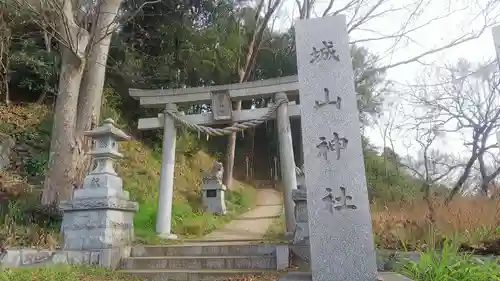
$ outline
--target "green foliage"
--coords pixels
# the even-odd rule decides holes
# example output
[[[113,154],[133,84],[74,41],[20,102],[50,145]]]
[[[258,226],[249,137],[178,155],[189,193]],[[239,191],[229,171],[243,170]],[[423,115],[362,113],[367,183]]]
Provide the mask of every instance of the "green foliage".
[[[31,34],[22,37],[14,41],[11,47],[10,62],[10,83],[11,87],[17,88],[19,92],[23,92],[24,100],[36,101],[41,94],[49,93],[53,94],[57,92],[56,85],[57,87],[58,67],[59,63],[57,53],[47,51],[43,45],[43,38],[34,36],[32,32]],[[25,97],[28,92],[30,97]]]
[[[18,224],[28,225],[36,223],[40,227],[49,229],[58,230],[61,222],[62,217],[56,206],[45,206],[41,205],[37,196],[25,196],[22,201],[18,200],[9,200],[8,203],[7,212],[4,212],[4,216],[0,218],[0,224],[5,224],[10,221],[14,221]]]
[[[44,176],[47,167],[49,156],[48,152],[47,151],[43,151],[32,158],[28,158],[25,162],[24,164],[24,168],[28,175],[33,176]]]
[[[280,241],[284,240],[283,233],[284,235],[285,229],[285,217],[283,213],[280,217],[274,219],[272,224],[270,226],[266,232],[265,236],[264,234],[264,239],[266,239],[274,242],[275,241]]]
[[[173,201],[172,214],[172,232],[185,237],[199,237],[212,231],[229,221],[236,215],[248,210],[255,204],[255,189],[248,186],[242,186],[241,188],[230,192],[226,202],[228,209],[228,214],[224,216],[220,216],[204,212],[199,209],[200,207],[196,202],[177,199]],[[157,203],[156,199],[142,202],[140,210],[134,217],[135,231],[140,240],[144,242],[162,242],[154,239],[155,233]],[[201,193],[199,197],[201,200]]]
[[[475,257],[471,254],[462,253],[458,253],[458,246],[450,242],[446,242],[440,252],[433,250],[428,250],[421,255],[420,259],[416,262],[412,261],[408,261],[400,270],[403,274],[416,281],[500,281],[500,259],[487,261],[482,260]]]
[[[180,130],[178,134],[178,140],[176,143],[176,151],[177,153],[181,153],[187,157],[191,157],[195,155],[198,151],[202,150],[203,146],[203,141],[197,138],[194,133],[188,131],[184,129],[185,130]]]
[[[381,110],[382,102],[382,95],[387,88],[383,83],[385,75],[385,71],[369,71],[376,65],[377,57],[372,54],[365,48],[352,45],[350,50],[353,66],[356,92],[358,97],[358,108],[361,122],[365,125],[369,124],[371,120],[377,117]],[[261,50],[257,59],[255,69],[252,76],[254,80],[261,79],[266,79],[297,74],[296,54],[294,32],[292,28],[285,33],[270,34],[269,39],[264,42]]]
[[[173,208],[173,230],[180,235],[191,237],[206,234],[230,220],[233,216],[249,209],[255,203],[255,188],[247,186],[238,188],[228,196],[227,203],[230,213],[226,216],[215,216],[201,211],[201,198],[199,191],[201,180],[201,169],[208,170],[214,160],[211,156],[201,151],[206,144],[191,133],[184,131],[178,134],[176,156],[175,185]],[[116,167],[119,174],[123,177],[124,189],[130,192],[131,199],[138,201],[140,205],[139,213],[135,215],[136,233],[139,239],[148,242],[154,242],[158,191],[161,154],[157,145],[151,148],[136,140],[120,143],[120,150],[125,156]],[[60,229],[61,215],[54,206],[42,207],[39,203],[40,189],[32,188],[24,190],[19,189],[30,186],[22,180],[12,185],[16,195],[4,209],[0,218],[0,241],[8,245],[22,245],[26,246],[37,245],[44,246],[57,244],[56,234]],[[31,150],[33,155],[26,160],[22,167],[23,171],[7,171],[7,176],[18,173],[25,173],[29,176],[43,176],[48,158],[49,141],[52,125],[47,106],[7,106],[2,112],[6,116],[0,123],[7,133],[15,137],[18,144],[23,144]],[[105,103],[102,110],[102,118],[112,117],[119,124],[127,124],[120,108],[123,100],[112,88],[105,88]],[[2,174],[3,187],[7,185],[6,177]]]
[[[143,281],[145,279],[123,275],[108,269],[95,266],[79,265],[80,266],[72,265],[54,265],[50,266],[37,268],[28,268],[6,269],[0,271],[0,281],[25,281],[29,280],[50,281],[77,281],[75,280],[84,281]]]
[[[421,195],[421,185],[419,181],[411,176],[394,162],[390,161],[384,161],[384,158],[377,153],[370,145],[368,141],[364,138],[364,147],[363,147],[365,167],[367,182],[369,190],[369,194],[371,201],[387,202],[402,201],[408,201],[417,198]]]

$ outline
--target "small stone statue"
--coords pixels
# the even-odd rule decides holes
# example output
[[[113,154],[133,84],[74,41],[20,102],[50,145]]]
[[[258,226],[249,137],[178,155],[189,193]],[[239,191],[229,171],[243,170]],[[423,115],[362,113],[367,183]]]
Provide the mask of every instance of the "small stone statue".
[[[222,163],[215,161],[214,160],[211,170],[204,172],[203,183],[201,187],[203,200],[203,206],[207,212],[215,213],[221,215],[226,214],[227,210],[225,203],[225,195],[226,187],[222,183],[222,178],[224,169]]]
[[[203,177],[203,183],[215,182],[221,184],[222,182],[223,174],[224,170],[223,165],[221,162],[214,161],[213,163],[210,171],[205,171]]]

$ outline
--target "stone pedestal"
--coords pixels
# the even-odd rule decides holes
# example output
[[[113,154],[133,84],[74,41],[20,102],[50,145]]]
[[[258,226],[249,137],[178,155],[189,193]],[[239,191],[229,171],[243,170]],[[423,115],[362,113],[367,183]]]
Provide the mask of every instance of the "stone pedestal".
[[[309,233],[308,217],[307,204],[307,193],[305,185],[299,185],[297,189],[292,191],[292,198],[295,204],[294,213],[296,221],[295,230],[293,236],[293,241],[291,247],[292,252],[299,257],[305,261],[309,261],[310,256]],[[297,177],[297,182],[303,183],[304,176],[302,175]]]
[[[218,162],[214,162],[211,171],[205,174],[203,178],[203,183],[201,187],[203,202],[203,204],[205,211],[221,215],[225,215],[227,212],[227,208],[225,202],[225,191],[227,190],[226,186],[222,184],[222,180],[223,168],[222,163]]]
[[[94,158],[94,168],[85,179],[81,189],[75,190],[72,201],[61,202],[60,208],[63,213],[62,232],[64,236],[63,249],[87,251],[93,252],[101,266],[116,268],[120,259],[130,253],[130,247],[133,241],[133,215],[138,209],[138,204],[129,200],[129,193],[123,190],[123,181],[116,173],[113,167],[115,160],[122,157],[118,150],[118,145],[117,141],[130,139],[125,133],[115,127],[112,119],[104,120],[104,125],[86,133],[86,135],[94,139],[92,150],[89,154]]]
[[[225,215],[227,212],[227,208],[225,202],[225,196],[226,186],[222,184],[216,183],[206,183],[208,184],[203,184],[202,188],[203,198],[203,204],[205,211],[221,215]]]
[[[285,276],[279,279],[279,281],[311,281],[313,280],[312,275],[310,272],[292,272],[290,273],[289,273]],[[372,281],[412,281],[412,280],[406,277],[396,273],[386,272],[384,272],[379,274],[378,278],[377,278]],[[349,279],[351,280],[344,280],[347,281],[359,281],[357,280]]]

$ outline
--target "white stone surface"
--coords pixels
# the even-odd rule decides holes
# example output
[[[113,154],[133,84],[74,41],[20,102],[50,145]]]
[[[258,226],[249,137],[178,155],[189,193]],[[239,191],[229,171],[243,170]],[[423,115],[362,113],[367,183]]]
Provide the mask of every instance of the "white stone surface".
[[[161,168],[160,173],[160,180],[158,200],[158,205],[156,221],[156,232],[162,237],[170,239],[176,239],[175,235],[171,233],[171,219],[172,213],[173,193],[174,177],[175,161],[176,131],[174,119],[165,114],[164,125]],[[177,110],[177,107],[173,104],[168,104],[165,110]]]
[[[290,263],[289,246],[286,244],[278,245],[280,244],[276,245],[276,269],[279,270],[284,270],[290,267]]]
[[[500,25],[498,25],[492,28],[493,39],[495,47],[495,51],[496,51],[498,67],[500,68]]]
[[[277,92],[296,92],[298,87],[297,76],[283,77],[249,82],[202,87],[159,90],[130,89],[130,96],[140,101],[141,106],[148,107],[161,107],[169,103],[181,104],[184,103],[211,103],[211,93],[217,91],[228,91],[233,102],[239,100],[255,98],[261,98],[266,95],[270,96]]]
[[[295,25],[301,113],[302,140],[304,152],[304,167],[307,198],[311,253],[311,267],[313,281],[374,281],[377,277],[377,273],[367,190],[361,142],[360,128],[351,59],[349,53],[349,42],[344,15],[297,21]],[[326,141],[331,141],[328,147],[320,148],[320,137],[324,137]],[[332,46],[330,52],[326,47],[330,42]],[[325,100],[325,93],[329,93],[329,99]],[[346,195],[340,190],[345,187]],[[337,140],[333,137],[338,134]]]
[[[298,186],[298,189],[292,191],[292,197],[295,204],[294,212],[296,221],[296,225],[295,229],[293,233],[293,238],[291,248],[292,252],[302,259],[302,260],[309,261],[310,257],[309,228],[308,217],[307,202],[307,198],[306,189],[304,184]],[[298,179],[301,179],[302,183],[304,180],[304,176],[298,176]]]
[[[225,193],[227,189],[226,186],[220,183],[206,183],[201,186],[202,192],[202,198],[203,204],[205,211],[221,215],[225,215],[227,212],[227,207],[225,201]],[[212,195],[216,195],[210,197],[207,195]]]
[[[238,111],[234,111],[232,114],[232,122],[244,122],[262,117],[264,115],[268,112],[268,108],[255,108],[253,109],[249,109]],[[192,124],[204,125],[221,124],[229,123],[226,121],[214,121],[213,113],[209,112],[204,113],[186,115],[180,117],[185,121]],[[138,130],[149,130],[156,129],[164,127],[164,114],[159,114],[159,117],[147,118],[143,118],[139,119],[138,124]],[[288,108],[288,115],[293,118],[293,117],[297,118],[300,117],[300,109],[298,105],[293,104],[289,103]],[[276,113],[270,116],[270,120],[276,119]]]
[[[231,120],[232,116],[232,103],[228,92],[226,91],[222,91],[220,92],[212,92],[212,109],[214,120]]]
[[[132,244],[134,235],[133,226],[133,215],[138,209],[138,204],[129,200],[129,194],[123,190],[123,181],[116,173],[113,166],[116,159],[120,158],[117,141],[129,139],[126,134],[114,126],[113,120],[108,119],[104,121],[104,125],[85,133],[95,139],[93,147],[89,153],[97,163],[96,168],[85,178],[81,189],[76,189],[72,200],[60,203],[60,210],[64,213],[61,228],[64,239],[62,248],[69,251],[67,255],[57,256],[56,260],[69,263],[94,263],[109,267],[115,267],[117,263],[125,253],[122,249],[127,249]],[[88,253],[81,257],[80,251]],[[90,252],[97,252],[100,254],[90,254]],[[105,260],[101,257],[107,256]]]
[[[497,144],[500,148],[500,131],[496,133],[497,143]]]
[[[277,109],[277,118],[276,122],[278,131],[279,149],[281,176],[283,187],[284,207],[286,227],[286,232],[292,233],[295,228],[294,205],[292,197],[292,191],[297,189],[297,180],[295,170],[295,164],[293,147],[290,120],[288,113],[288,106],[286,103],[280,105]],[[286,93],[282,92],[275,95],[275,101],[284,99],[288,99]],[[277,167],[276,162],[277,158],[275,158],[275,175],[277,175]]]

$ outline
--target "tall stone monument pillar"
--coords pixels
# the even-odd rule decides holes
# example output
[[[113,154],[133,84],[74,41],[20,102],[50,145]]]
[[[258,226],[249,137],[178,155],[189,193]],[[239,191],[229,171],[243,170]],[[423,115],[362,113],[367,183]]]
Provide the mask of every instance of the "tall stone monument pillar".
[[[63,213],[62,232],[64,236],[63,250],[77,250],[90,252],[93,260],[97,260],[101,266],[115,268],[119,265],[120,258],[130,255],[130,247],[133,241],[133,217],[138,208],[138,204],[129,200],[129,193],[123,190],[123,182],[114,169],[114,162],[123,156],[118,151],[118,141],[130,139],[130,137],[116,127],[112,119],[106,119],[103,125],[85,133],[88,136],[94,139],[92,149],[89,153],[93,158],[95,168],[85,178],[82,188],[75,190],[73,200],[61,202],[60,208]]]
[[[349,49],[349,40],[346,26],[345,15],[297,21],[295,27],[301,115],[302,140],[304,153],[304,170],[308,213],[310,248],[310,261],[313,281],[374,281],[378,278],[373,241],[371,220],[362,151],[360,130],[352,64]]]
[[[304,194],[307,198],[307,215],[297,216],[302,225],[308,219],[309,233],[295,231],[295,243],[304,240],[309,235],[311,273],[290,273],[283,279],[301,281],[375,281],[380,280],[377,270],[372,231],[372,226],[365,173],[353,71],[349,48],[349,42],[345,16],[335,16],[297,21],[295,26],[301,117],[302,140],[304,155],[304,176],[305,192],[296,198],[298,202],[304,201]],[[382,280],[391,281],[409,281],[406,277],[384,274]]]

